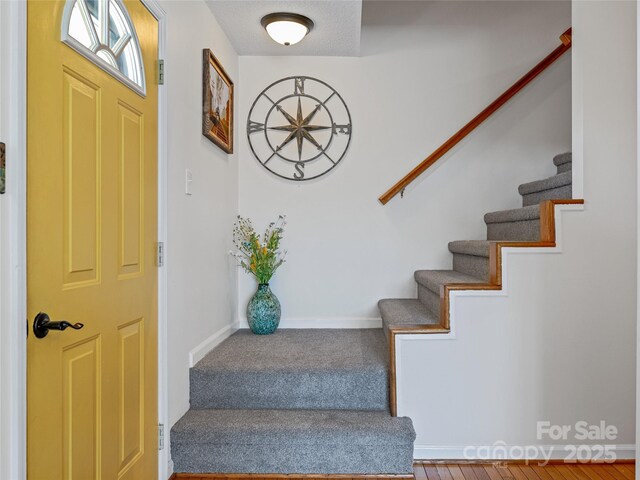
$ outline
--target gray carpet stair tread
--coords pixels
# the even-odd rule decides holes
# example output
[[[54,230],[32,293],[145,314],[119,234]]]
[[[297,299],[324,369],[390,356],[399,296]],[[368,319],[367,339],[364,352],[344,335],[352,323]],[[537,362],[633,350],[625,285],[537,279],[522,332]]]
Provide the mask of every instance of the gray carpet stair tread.
[[[518,190],[521,195],[525,195],[543,191],[550,190],[572,184],[572,174],[571,170],[566,172],[557,174],[547,178],[523,184],[518,187]]]
[[[553,160],[554,166],[558,166],[562,165],[566,163],[572,162],[572,152],[566,152],[568,153],[559,154],[555,156],[554,156]]]
[[[336,410],[249,410],[209,409],[211,410],[190,410],[172,427],[171,438],[174,443],[275,444],[304,445],[341,444],[382,445],[390,444],[411,445],[415,439],[415,433],[410,419],[406,417],[391,417],[388,412]]]
[[[540,209],[539,205],[532,205],[525,207],[486,213],[484,217],[485,224],[515,222],[532,220],[536,220],[540,218]]]
[[[381,314],[384,326],[388,328],[391,326],[406,326],[421,325],[440,324],[439,316],[429,311],[426,306],[417,299],[383,299],[378,302],[379,310]]]
[[[461,240],[459,241],[453,241],[448,243],[448,248],[451,253],[456,254],[469,255],[489,258],[490,245],[495,242],[484,240]]]
[[[221,473],[258,473],[373,474],[377,473],[402,474],[411,472],[415,433],[411,420],[406,417],[392,417],[386,412],[303,410],[189,410],[173,427],[171,433],[172,454],[175,472],[196,473],[214,472]]]
[[[414,277],[416,282],[419,284],[435,293],[439,293],[441,285],[449,283],[484,283],[484,280],[459,272],[452,270],[420,270],[415,272]]]
[[[382,329],[281,329],[270,335],[255,335],[248,330],[240,330],[224,341],[201,360],[190,371],[191,409],[229,408],[266,409],[341,409],[388,410],[387,380],[388,360],[387,345]]]
[[[255,335],[248,329],[239,330],[214,349],[192,368],[196,370],[219,371],[255,371],[264,372],[302,370],[324,370],[360,368],[374,365],[386,369],[386,359],[381,352],[385,352],[383,335],[381,329],[376,329],[280,329],[270,335]]]

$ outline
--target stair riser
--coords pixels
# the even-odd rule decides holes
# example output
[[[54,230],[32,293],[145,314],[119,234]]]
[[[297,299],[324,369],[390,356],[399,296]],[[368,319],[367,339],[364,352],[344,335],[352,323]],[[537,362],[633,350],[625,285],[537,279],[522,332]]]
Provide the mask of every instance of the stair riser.
[[[203,372],[192,369],[190,374],[191,380],[191,409],[313,409],[388,410],[388,386],[386,369],[370,369],[370,370],[327,372],[293,372],[289,374],[264,372]]]
[[[487,240],[498,241],[498,240],[515,241],[538,241],[540,233],[540,223],[539,219],[523,221],[487,224]]]
[[[423,286],[418,284],[418,298],[433,314],[439,315],[440,309],[440,296]]]
[[[572,162],[567,162],[569,163],[562,164],[556,167],[557,169],[557,174],[558,174],[570,171],[572,170]]]
[[[486,257],[454,253],[453,256],[453,270],[463,273],[488,281],[489,279],[489,259]]]
[[[568,199],[572,198],[572,190],[571,185],[565,185],[565,186],[524,195],[522,196],[523,200],[523,207],[539,204],[541,202],[546,200],[561,199]]]
[[[227,473],[287,474],[291,473],[308,474],[412,474],[413,445],[351,445],[347,444],[327,445],[318,445],[310,441],[307,445],[286,445],[270,444],[242,445],[234,444],[218,445],[189,443],[185,445],[172,443],[172,457],[174,461],[174,471],[180,473],[204,473],[208,472]]]

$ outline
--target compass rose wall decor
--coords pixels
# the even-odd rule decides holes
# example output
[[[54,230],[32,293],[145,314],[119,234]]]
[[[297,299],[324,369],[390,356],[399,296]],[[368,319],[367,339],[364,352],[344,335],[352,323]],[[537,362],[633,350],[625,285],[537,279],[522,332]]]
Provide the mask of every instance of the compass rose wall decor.
[[[344,101],[337,91],[321,80],[304,76],[284,78],[271,84],[260,93],[254,102],[249,113],[247,123],[247,135],[251,149],[258,161],[270,172],[282,178],[297,181],[309,180],[320,177],[337,166],[344,156],[350,143],[352,128],[350,113]]]

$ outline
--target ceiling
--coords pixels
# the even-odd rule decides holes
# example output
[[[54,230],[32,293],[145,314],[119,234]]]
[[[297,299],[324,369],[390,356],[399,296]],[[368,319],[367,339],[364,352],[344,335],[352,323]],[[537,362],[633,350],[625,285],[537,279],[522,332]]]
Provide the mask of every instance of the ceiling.
[[[263,55],[356,56],[360,55],[360,40],[362,5],[362,0],[207,0],[207,4],[239,55]],[[264,15],[275,12],[284,12],[301,14],[312,19],[315,25],[310,34],[298,44],[286,47],[278,44],[271,39],[259,23]]]

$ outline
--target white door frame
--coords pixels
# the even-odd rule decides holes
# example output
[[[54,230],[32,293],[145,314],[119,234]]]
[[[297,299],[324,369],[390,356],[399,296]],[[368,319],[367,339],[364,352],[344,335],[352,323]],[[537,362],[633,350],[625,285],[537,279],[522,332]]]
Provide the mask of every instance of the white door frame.
[[[168,424],[168,389],[167,354],[168,350],[167,339],[167,269],[166,248],[163,248],[164,266],[158,268],[158,366],[158,421],[163,427],[163,434],[165,441],[163,449],[158,452],[158,480],[166,480],[172,472],[169,468],[170,456]],[[158,145],[158,185],[158,225],[157,240],[166,246],[167,236],[167,194],[168,190],[167,135],[167,92],[166,85],[158,85],[158,129],[157,133]],[[158,59],[164,59],[166,55],[166,13],[162,8],[158,0],[141,0],[158,21]]]
[[[26,343],[25,330],[26,308],[26,2],[0,2],[0,105],[0,141],[6,142],[7,172],[7,192],[0,197],[0,450],[0,478],[12,480],[26,479]]]
[[[0,140],[7,144],[7,194],[0,196],[0,478],[10,480],[26,480],[26,371],[26,262],[26,167],[27,11],[26,1],[0,1],[0,106]],[[158,421],[168,429],[167,360],[167,288],[166,267],[158,270]],[[166,243],[167,233],[167,101],[166,88],[159,85],[158,96],[158,241]],[[158,55],[163,59],[166,51],[166,14],[157,0],[140,0],[159,22]],[[158,454],[159,480],[166,480],[170,474],[169,468],[170,456],[168,441]]]

